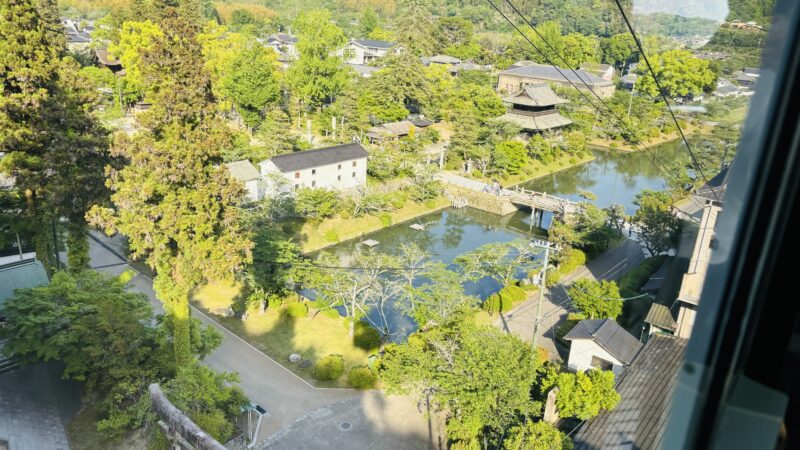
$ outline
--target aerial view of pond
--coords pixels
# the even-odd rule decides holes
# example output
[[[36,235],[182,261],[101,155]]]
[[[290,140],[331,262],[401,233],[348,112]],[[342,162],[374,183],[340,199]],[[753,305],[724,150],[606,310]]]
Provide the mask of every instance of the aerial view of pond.
[[[457,209],[450,208],[423,216],[411,222],[398,224],[353,240],[334,245],[325,250],[336,256],[343,265],[352,265],[359,252],[369,251],[363,241],[371,239],[379,242],[371,251],[398,254],[401,244],[414,243],[428,250],[435,260],[451,264],[456,257],[490,243],[511,241],[520,238],[544,238],[544,231],[530,226],[530,212],[524,210],[505,216],[499,216],[470,208]],[[651,161],[650,156],[643,153],[632,153],[606,152],[598,150],[594,161],[525,183],[524,187],[580,201],[580,191],[590,191],[597,196],[596,204],[602,208],[614,203],[622,204],[630,215],[636,210],[632,202],[637,193],[646,188],[659,190],[664,188],[664,180]],[[402,339],[416,328],[416,324],[406,314],[390,305],[387,314],[394,339]],[[501,288],[496,281],[486,278],[475,283],[467,282],[464,286],[466,294],[484,299]],[[651,151],[662,165],[676,159],[683,148],[675,143],[669,143]],[[409,225],[414,222],[424,225],[425,231],[413,230]],[[544,226],[549,225],[550,217],[545,216]]]

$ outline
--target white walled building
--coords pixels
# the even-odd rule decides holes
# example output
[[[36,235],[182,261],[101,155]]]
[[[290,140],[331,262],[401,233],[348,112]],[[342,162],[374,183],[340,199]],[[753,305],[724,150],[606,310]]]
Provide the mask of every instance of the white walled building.
[[[229,171],[232,177],[236,179],[244,185],[247,193],[246,196],[249,201],[257,201],[264,197],[266,187],[259,171],[249,160],[242,160],[225,164]]]
[[[390,42],[378,40],[366,39],[360,39],[358,40],[352,40],[343,48],[337,51],[337,55],[343,57],[345,63],[349,64],[360,65],[368,64],[388,54],[390,50],[395,46],[395,42]]]
[[[296,45],[298,41],[298,38],[290,34],[284,33],[279,33],[268,36],[263,42],[265,46],[270,47],[277,51],[278,53],[286,56],[291,59],[295,59],[299,57],[299,54]]]
[[[275,173],[279,173],[290,182],[295,190],[302,187],[315,188],[327,188],[341,190],[359,187],[366,185],[367,158],[368,154],[360,144],[350,143],[324,148],[293,153],[276,156],[260,163],[262,178]]]
[[[585,371],[591,369],[612,370],[617,378],[621,375],[625,367],[633,361],[643,345],[638,339],[629,333],[612,319],[590,319],[579,322],[563,339],[571,341],[568,363],[568,369],[575,371]]]

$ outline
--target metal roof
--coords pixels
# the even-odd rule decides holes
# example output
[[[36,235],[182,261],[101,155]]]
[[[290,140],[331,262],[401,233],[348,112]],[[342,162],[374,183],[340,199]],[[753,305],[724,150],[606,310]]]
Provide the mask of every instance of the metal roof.
[[[582,70],[577,70],[573,71],[567,68],[557,68],[553,66],[537,64],[532,64],[510,69],[500,72],[501,75],[513,75],[551,81],[564,82],[568,80],[576,84],[581,84],[585,83],[591,86],[608,86],[613,85],[613,82],[609,81],[588,73]]]
[[[352,42],[365,47],[370,47],[377,48],[388,49],[394,46],[396,42],[391,42],[379,40],[367,39],[359,39],[351,41]]]
[[[280,155],[275,156],[270,159],[282,172],[300,170],[318,167],[337,163],[347,161],[365,158],[369,155],[364,148],[358,143],[349,143],[329,147]]]
[[[568,333],[564,337],[565,340],[592,340],[605,350],[624,364],[630,364],[643,346],[640,341],[611,319],[588,319],[580,322]]]
[[[231,175],[238,180],[244,182],[259,179],[261,175],[258,169],[248,160],[241,160],[225,164],[227,167]]]
[[[0,306],[7,299],[13,297],[15,290],[35,287],[47,284],[49,281],[47,274],[42,263],[34,259],[30,259],[23,261],[17,262],[0,266]]]
[[[626,448],[641,449],[656,449],[661,448],[672,398],[672,394],[686,345],[686,340],[663,334],[652,335],[648,342],[624,374],[617,387],[621,400],[613,411],[603,411],[595,417],[587,421],[574,438],[574,450],[597,450]]]
[[[544,106],[550,106],[567,103],[569,102],[555,94],[547,84],[543,83],[533,83],[524,87],[521,91],[514,95],[503,98],[504,102],[510,103],[518,105],[543,107]]]

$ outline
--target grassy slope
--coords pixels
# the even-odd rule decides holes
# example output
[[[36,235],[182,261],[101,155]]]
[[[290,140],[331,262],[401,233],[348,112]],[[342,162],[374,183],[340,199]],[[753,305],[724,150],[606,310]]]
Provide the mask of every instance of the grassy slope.
[[[511,186],[526,182],[534,179],[578,165],[582,164],[595,159],[592,153],[590,152],[579,158],[569,155],[564,155],[548,164],[544,164],[536,160],[532,160],[516,175],[510,175],[506,178],[500,178],[502,186]],[[493,176],[474,178],[485,182],[488,182],[497,177]]]

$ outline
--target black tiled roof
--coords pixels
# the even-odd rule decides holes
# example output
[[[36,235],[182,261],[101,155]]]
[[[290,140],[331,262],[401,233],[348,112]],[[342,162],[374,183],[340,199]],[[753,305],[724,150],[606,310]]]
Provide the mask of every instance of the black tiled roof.
[[[549,65],[531,64],[513,68],[500,73],[503,74],[514,75],[533,78],[544,80],[549,80],[563,82],[568,80],[574,83],[582,84],[584,83],[595,86],[601,86],[614,85],[609,81],[588,73],[582,70],[577,70],[573,71],[566,68],[558,68]]]
[[[727,185],[730,164],[721,171],[695,192],[695,196],[709,200],[716,200],[723,201]]]
[[[338,163],[367,157],[368,153],[360,144],[354,143],[350,143],[335,146],[293,153],[275,156],[270,159],[281,171],[289,171],[300,170]]]
[[[363,46],[368,47],[381,48],[388,49],[395,45],[395,43],[386,41],[369,39],[360,39],[352,41]]]
[[[627,370],[618,384],[617,389],[621,397],[620,402],[613,411],[603,411],[597,416],[588,420],[574,438],[574,450],[598,450],[628,448],[637,449],[657,449],[661,448],[678,370],[681,364],[687,341],[677,337],[660,334],[652,335],[648,342]]]
[[[580,322],[568,333],[564,337],[565,340],[574,340],[585,339],[593,341],[620,361],[625,364],[631,363],[642,347],[641,342],[619,325],[613,319],[588,319]]]

